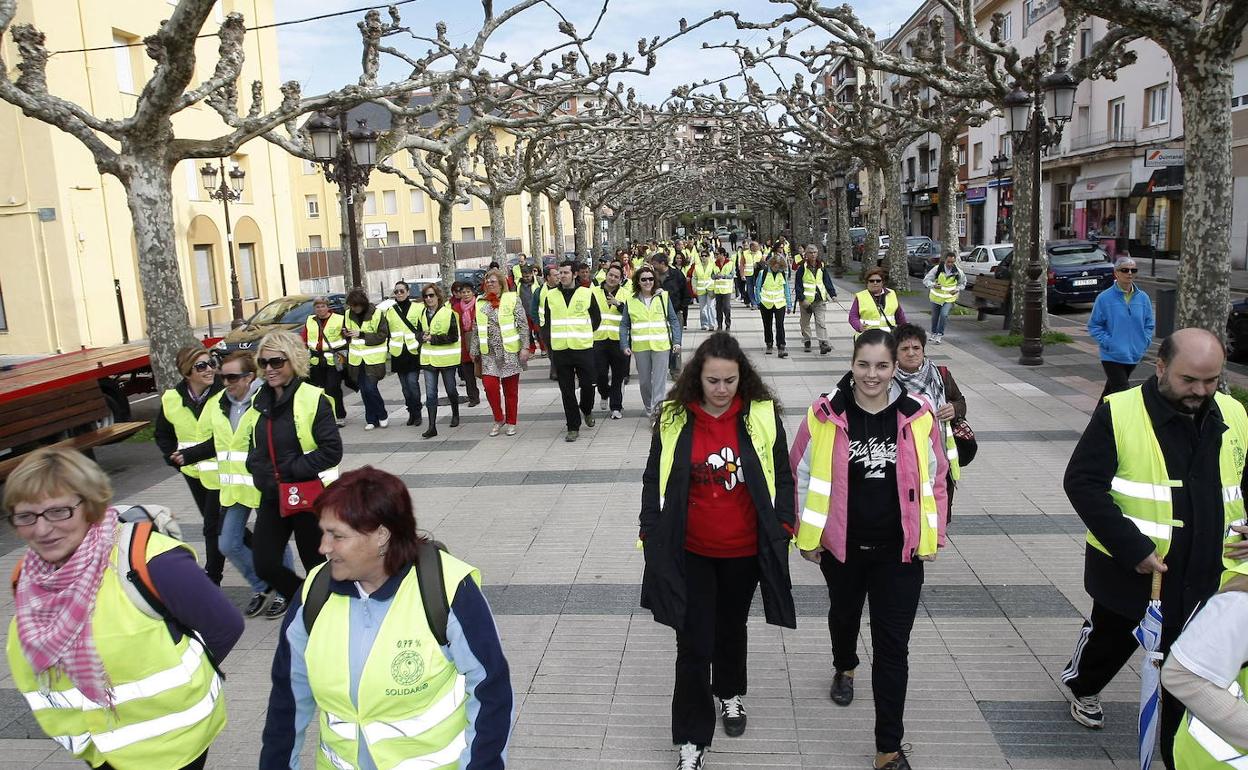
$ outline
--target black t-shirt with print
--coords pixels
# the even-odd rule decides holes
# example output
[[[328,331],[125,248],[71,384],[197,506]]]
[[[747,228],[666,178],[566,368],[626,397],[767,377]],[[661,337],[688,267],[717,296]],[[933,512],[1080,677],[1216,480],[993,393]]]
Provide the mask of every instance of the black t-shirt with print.
[[[903,538],[897,480],[897,414],[895,404],[891,404],[879,413],[871,414],[864,411],[850,398],[847,404],[848,431],[850,442],[850,451],[848,475],[847,540],[850,545],[901,545]]]

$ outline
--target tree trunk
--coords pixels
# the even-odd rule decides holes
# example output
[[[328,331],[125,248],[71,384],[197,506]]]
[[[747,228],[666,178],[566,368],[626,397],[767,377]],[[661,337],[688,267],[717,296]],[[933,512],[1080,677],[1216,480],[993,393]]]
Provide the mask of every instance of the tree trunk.
[[[591,255],[588,254],[588,246],[586,230],[586,220],[584,207],[579,201],[571,205],[574,243],[574,249],[577,260],[586,261],[590,260]]]
[[[848,205],[848,191],[846,187],[835,190],[837,208],[836,212],[838,223],[837,228],[836,261],[834,265],[834,275],[841,278],[844,274],[846,266],[852,257],[852,243],[849,232],[850,224]]]
[[[537,193],[530,192],[530,198],[528,207],[529,221],[530,248],[536,264],[540,264],[540,257],[545,253],[541,212],[541,196]]]
[[[1040,206],[1040,200],[1032,201],[1032,187],[1033,175],[1041,172],[1035,166],[1030,132],[1024,132],[1015,141],[1013,159],[1013,242],[1016,246],[1011,273],[1010,333],[1022,334],[1024,307],[1024,292],[1027,280],[1027,266],[1031,256],[1033,247],[1038,248],[1041,268],[1041,286],[1045,291],[1046,299],[1042,304],[1042,329],[1047,330],[1047,253],[1044,247],[1043,231],[1036,233],[1031,232],[1031,220],[1032,206]]]
[[[457,262],[454,250],[452,227],[454,195],[442,200],[432,198],[438,209],[439,236],[440,248],[439,262],[442,286],[443,290],[449,294],[450,288],[455,281],[455,272],[457,268]]]
[[[489,217],[491,232],[491,244],[492,260],[496,262],[501,266],[505,266],[507,253],[506,246],[506,238],[505,199],[493,199],[488,202]]]
[[[1232,136],[1232,114],[1227,108],[1232,92],[1233,72],[1231,59],[1215,59],[1213,52],[1199,51],[1190,62],[1175,61],[1183,104],[1186,150],[1186,173],[1184,185],[1181,254],[1177,285],[1176,328],[1196,327],[1206,329],[1225,341],[1230,277],[1230,225],[1232,214],[1231,140]]]
[[[173,388],[182,378],[176,367],[177,351],[183,347],[199,345],[190,326],[176,248],[173,219],[172,169],[159,157],[138,156],[131,159],[131,177],[126,187],[128,205],[132,219],[138,255],[139,277],[144,299],[151,363],[158,390]]]
[[[888,214],[890,229],[890,243],[885,260],[888,275],[887,286],[897,291],[909,291],[909,275],[906,257],[906,241],[902,224],[904,217],[900,191],[900,158],[890,154],[882,165],[883,182],[881,191]]]
[[[565,235],[561,207],[563,197],[557,198],[546,195],[550,208],[550,218],[554,243],[552,250],[559,262],[563,262],[566,249]]]
[[[958,150],[956,134],[941,134],[940,139],[940,151],[938,165],[938,180],[940,200],[939,207],[942,225],[942,232],[939,239],[945,251],[961,252],[958,231],[957,206],[958,176]],[[944,253],[938,255],[943,262]]]
[[[865,273],[866,268],[875,266],[879,240],[882,231],[881,204],[881,186],[879,170],[877,166],[867,165],[867,172],[868,182],[866,194],[865,216],[867,231],[865,239],[861,263],[861,273]]]

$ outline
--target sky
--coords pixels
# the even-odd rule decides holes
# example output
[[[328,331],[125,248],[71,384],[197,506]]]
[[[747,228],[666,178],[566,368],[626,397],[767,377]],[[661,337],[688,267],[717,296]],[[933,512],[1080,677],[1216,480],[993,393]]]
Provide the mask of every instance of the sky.
[[[299,80],[305,95],[331,90],[356,81],[360,73],[360,43],[356,23],[363,18],[363,12],[278,28],[282,80]],[[647,78],[628,78],[625,84],[636,89],[639,99],[655,104],[665,100],[675,86],[723,76],[737,71],[736,58],[728,51],[702,50],[703,41],[713,45],[737,39],[760,45],[771,32],[738,31],[730,20],[718,20],[660,49],[656,68]],[[635,54],[639,37],[667,36],[676,31],[682,15],[692,24],[725,7],[723,1],[691,0],[611,0],[588,48],[597,60],[610,51]],[[525,10],[496,31],[487,50],[507,52],[509,60],[527,60],[540,50],[567,39],[557,31],[556,7],[583,34],[592,28],[602,9],[602,0],[552,0]],[[446,21],[451,43],[463,44],[475,38],[484,18],[481,4],[475,0],[415,0],[399,7],[403,23],[415,34],[432,37],[437,20]],[[883,39],[907,19],[919,4],[919,0],[862,0],[852,3],[861,20]],[[369,0],[274,0],[277,21],[293,20],[369,6]],[[770,21],[791,8],[784,0],[736,0],[728,7],[751,21]],[[420,56],[429,45],[403,35],[387,38],[388,43],[408,54]],[[382,66],[382,81],[404,76],[403,68]],[[813,32],[799,38],[800,47],[827,40]],[[773,90],[778,83],[772,76],[756,72],[765,90]],[[511,5],[515,0],[493,0],[496,15]],[[741,89],[729,86],[734,95]]]

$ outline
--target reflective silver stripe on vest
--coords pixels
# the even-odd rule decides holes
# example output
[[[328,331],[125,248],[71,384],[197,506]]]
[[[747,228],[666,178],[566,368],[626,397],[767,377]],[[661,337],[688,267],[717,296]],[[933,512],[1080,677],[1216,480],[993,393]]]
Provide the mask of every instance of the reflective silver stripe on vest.
[[[821,495],[825,497],[830,497],[832,492],[832,484],[830,480],[821,479],[812,476],[809,480],[808,485],[808,491]]]
[[[387,352],[389,349],[388,345],[383,345],[370,347],[366,347],[362,339],[357,338],[351,342],[350,352],[362,356],[366,356],[374,354]]]
[[[114,703],[118,705],[141,698],[151,697],[167,691],[188,685],[203,661],[204,649],[201,643],[193,637],[188,637],[188,644],[178,664],[166,670],[154,673],[142,679],[113,687]],[[71,709],[85,711],[104,709],[104,705],[91,701],[76,688],[44,692],[22,693],[33,711],[48,709]]]
[[[1172,533],[1172,524],[1159,523],[1134,517],[1124,515],[1124,517],[1137,527],[1138,530],[1147,537],[1164,540],[1170,540]]]
[[[229,474],[219,474],[219,479],[223,484],[232,485],[241,485],[252,486],[254,483],[254,477],[250,474]]]
[[[177,449],[180,450],[196,446],[201,442],[177,442]]]
[[[339,468],[337,466],[318,473],[319,478],[323,484],[328,485],[338,480],[340,473]]]
[[[76,755],[80,755],[85,752],[91,742],[91,738],[90,734],[83,734],[79,735],[52,736],[52,739],[67,750]]]
[[[384,740],[399,738],[416,738],[435,727],[455,712],[465,702],[466,692],[465,677],[457,676],[452,691],[418,715],[411,718],[394,722],[374,722],[364,725],[363,730],[366,741],[370,746]]]
[[[165,715],[157,718],[125,726],[112,731],[94,734],[92,740],[100,751],[106,754],[117,751],[135,743],[157,737],[179,729],[194,725],[206,719],[212,714],[221,689],[221,678],[214,672],[208,693],[198,703],[183,711]]]
[[[822,512],[809,508],[805,508],[802,513],[802,522],[817,528],[821,529],[825,526],[827,518],[826,512]]]
[[[346,761],[335,752],[322,740],[319,743],[319,747],[323,755],[330,765],[338,770],[356,770],[355,766]]]
[[[435,770],[446,765],[455,763],[467,747],[467,742],[465,733],[461,731],[447,747],[436,752],[419,757],[406,759],[393,766],[393,770]]]
[[[1188,731],[1194,740],[1217,761],[1225,763],[1230,767],[1239,770],[1248,770],[1248,755],[1242,752],[1224,739],[1189,712],[1189,720]],[[1237,681],[1233,681],[1227,689],[1234,697],[1243,698],[1243,693]]]
[[[1173,482],[1169,485],[1134,481],[1116,476],[1111,480],[1111,489],[1125,496],[1150,501],[1170,503],[1172,499],[1171,486],[1180,486],[1181,482]]]
[[[353,741],[357,741],[357,727],[355,723],[349,720],[344,719],[326,711],[324,714],[327,728],[345,740]]]
[[[1222,495],[1224,504],[1228,504],[1234,502],[1243,500],[1242,488],[1238,486],[1228,486],[1222,488]]]
[[[217,453],[217,460],[220,462],[227,462],[231,461],[236,462],[246,462],[248,455],[248,453],[244,451],[222,451]]]

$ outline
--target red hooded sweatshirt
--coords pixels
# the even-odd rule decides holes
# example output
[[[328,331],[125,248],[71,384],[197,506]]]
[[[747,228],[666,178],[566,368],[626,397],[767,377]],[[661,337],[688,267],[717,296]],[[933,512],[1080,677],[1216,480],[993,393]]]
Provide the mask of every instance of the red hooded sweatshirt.
[[[737,424],[743,405],[742,399],[738,395],[722,415],[713,418],[697,404],[687,405],[693,419],[691,473],[686,531],[686,549],[699,555],[718,558],[737,558],[757,555],[758,516],[747,488],[739,450]]]

